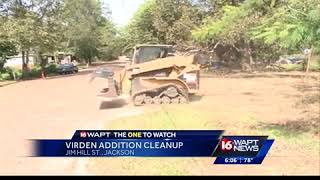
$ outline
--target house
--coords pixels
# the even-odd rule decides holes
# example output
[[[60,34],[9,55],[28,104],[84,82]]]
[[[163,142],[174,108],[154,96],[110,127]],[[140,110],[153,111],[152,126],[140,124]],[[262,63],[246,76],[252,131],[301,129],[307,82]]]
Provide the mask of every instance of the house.
[[[19,68],[21,69],[22,67],[22,54],[19,54],[19,55],[7,57],[9,58],[7,59],[5,65],[4,63],[4,67]],[[33,54],[30,54],[29,57],[29,62],[28,64],[33,66],[35,63],[35,59]]]
[[[20,54],[16,56],[11,56],[7,58],[5,65],[4,63],[4,67],[8,67],[21,69],[22,67],[22,55],[20,52]],[[40,64],[40,63],[39,59],[38,61],[35,54],[29,54],[29,60],[28,65],[30,66],[34,66],[36,64]],[[41,57],[47,60],[47,63],[55,63],[55,57],[51,55],[44,55]]]

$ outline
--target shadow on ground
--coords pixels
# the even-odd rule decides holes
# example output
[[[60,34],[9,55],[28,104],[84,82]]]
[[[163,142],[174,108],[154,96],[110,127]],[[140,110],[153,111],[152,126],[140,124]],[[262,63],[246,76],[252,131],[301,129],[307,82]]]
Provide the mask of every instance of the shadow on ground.
[[[250,127],[253,129],[261,129],[271,131],[276,131],[277,134],[283,136],[296,136],[305,133],[311,133],[317,135],[319,134],[319,127],[320,129],[319,122],[319,118],[311,118],[313,119],[305,120],[299,119],[292,121],[288,121],[285,123],[268,123],[262,122],[258,123],[258,125]]]
[[[17,83],[19,82],[17,81],[12,81],[10,82],[0,82],[0,87],[3,87]]]
[[[190,96],[190,100],[189,98],[190,102],[200,101],[201,100],[203,96],[199,95],[194,95]]]
[[[98,109],[102,110],[107,109],[120,108],[128,104],[124,99],[115,99],[114,100],[106,101],[102,101],[100,104],[100,108]]]

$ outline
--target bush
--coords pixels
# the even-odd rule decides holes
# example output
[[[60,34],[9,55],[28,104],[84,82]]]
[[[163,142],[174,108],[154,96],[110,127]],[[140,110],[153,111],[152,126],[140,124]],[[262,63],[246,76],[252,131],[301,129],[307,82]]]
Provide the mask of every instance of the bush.
[[[280,66],[286,70],[284,71],[302,71],[303,69],[303,65],[301,64],[281,64]]]
[[[37,78],[41,76],[41,67],[39,66],[34,66],[31,70],[29,74],[30,77],[37,77]]]
[[[55,64],[49,64],[45,66],[45,73],[48,74],[56,74],[57,72],[57,65]]]
[[[8,67],[4,67],[6,68],[1,68],[0,71],[0,73],[11,73],[12,71],[12,69]]]
[[[33,67],[32,67],[29,73],[22,73],[24,72],[20,69],[18,69],[7,67],[0,70],[0,80],[13,80],[14,78],[14,74],[16,79],[27,78],[37,78],[41,77],[41,66],[37,65]],[[45,73],[48,74],[56,74],[57,72],[57,65],[55,64],[49,64],[45,66]]]
[[[23,77],[23,73],[22,70],[18,69],[13,69],[13,73],[15,74],[15,78],[17,79],[21,79]],[[13,76],[13,74],[11,75]],[[13,78],[14,77],[12,77],[12,78]]]
[[[7,67],[5,68],[5,72],[6,72],[10,74],[12,73],[14,69],[10,68],[11,67]]]
[[[1,76],[1,80],[12,80],[12,78],[10,74],[8,73],[2,73]]]
[[[310,70],[313,71],[320,71],[320,61],[320,57],[318,57],[319,59],[315,59],[311,60],[310,65]]]

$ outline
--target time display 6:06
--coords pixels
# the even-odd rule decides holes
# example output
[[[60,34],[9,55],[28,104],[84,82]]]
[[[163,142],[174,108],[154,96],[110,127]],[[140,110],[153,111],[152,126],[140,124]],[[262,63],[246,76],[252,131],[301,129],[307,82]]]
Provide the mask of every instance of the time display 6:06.
[[[237,163],[238,161],[238,159],[236,158],[225,158],[224,161],[225,159],[225,163]]]
[[[225,158],[224,161],[225,163],[232,164],[248,164],[253,163],[251,162],[255,159],[251,158],[246,158],[234,157],[232,158]]]

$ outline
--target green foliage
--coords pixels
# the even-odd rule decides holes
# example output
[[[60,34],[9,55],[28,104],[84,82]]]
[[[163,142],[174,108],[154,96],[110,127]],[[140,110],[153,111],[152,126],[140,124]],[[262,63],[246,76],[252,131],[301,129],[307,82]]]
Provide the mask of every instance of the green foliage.
[[[41,77],[41,67],[39,66],[34,66],[30,71],[28,75],[26,75],[32,78],[37,78]]]
[[[252,39],[261,39],[267,44],[271,45],[276,44],[280,47],[285,49],[298,51],[304,48],[309,48],[314,47],[315,51],[319,51],[320,47],[320,1],[318,0],[303,1],[293,0],[287,1],[281,6],[276,9],[271,13],[270,13],[263,18],[260,25],[252,29]]]
[[[49,64],[45,66],[45,73],[48,74],[56,74],[57,72],[57,68],[59,67],[55,64]]]
[[[310,67],[309,67],[311,71],[318,71],[319,73],[320,69],[320,56],[319,56],[315,57],[315,58],[311,60],[310,65]]]
[[[29,52],[42,53],[42,52],[49,53],[53,53],[57,47],[61,39],[60,38],[62,22],[57,19],[60,14],[62,0],[49,1],[29,0],[20,0],[14,1],[0,0],[4,4],[0,10],[0,37],[9,41],[13,43],[19,50],[23,56]],[[23,58],[23,68],[26,72],[28,65],[27,58]]]
[[[189,41],[191,36],[191,31],[195,26],[199,25],[201,17],[200,13],[196,6],[192,5],[191,1],[173,0],[166,0],[164,1],[160,0],[156,0],[157,5],[152,13],[153,19],[153,26],[155,27],[157,36],[161,43],[170,44],[181,44],[185,43]]]
[[[186,46],[198,46],[208,48],[215,47],[217,42],[225,48],[225,56],[229,55],[229,59],[237,59],[241,61],[248,58],[249,51],[255,61],[269,61],[277,59],[280,54],[299,52],[304,48],[313,48],[313,53],[320,53],[320,0],[314,0],[305,1],[295,0],[282,1],[276,0],[235,0],[231,1],[225,0],[147,0],[137,11],[127,26],[122,29],[117,29],[115,25],[105,13],[108,9],[104,9],[100,0],[59,0],[51,1],[45,0],[41,1],[37,0],[0,0],[0,69],[3,65],[5,57],[15,54],[17,49],[22,52],[33,52],[37,54],[53,54],[58,51],[73,53],[81,61],[89,63],[94,59],[110,60],[129,51],[135,44],[152,43],[172,44]],[[45,65],[45,61],[39,63]]]
[[[11,80],[11,77],[9,73],[1,73],[0,75],[0,77],[1,75],[0,80]]]
[[[256,25],[263,14],[268,11],[270,2],[261,0],[247,0],[237,6],[231,5],[227,5],[223,6],[219,16],[209,17],[205,20],[203,25],[193,31],[193,37],[197,42],[206,43],[214,43],[219,41],[225,44],[235,44],[241,41],[249,41],[248,34],[248,30]]]
[[[191,44],[191,30],[192,30],[201,23],[201,20],[204,16],[204,11],[201,11],[200,4],[190,0],[148,0],[141,6],[124,30],[125,41],[126,41],[124,49],[127,50],[131,49],[136,44],[150,43],[154,44],[155,43],[170,44],[187,45]]]
[[[256,61],[267,60],[275,60],[281,54],[293,52],[297,52],[301,53],[301,49],[313,47],[315,53],[319,52],[320,42],[320,0],[301,1],[297,0],[281,1],[271,0],[267,1],[261,0],[246,0],[236,5],[223,5],[217,16],[209,16],[204,20],[203,25],[192,32],[194,40],[202,45],[209,46],[214,45],[218,42],[223,45],[237,47],[238,51],[240,50],[243,55],[247,47],[251,47],[253,56]]]
[[[21,79],[22,77],[22,70],[18,69],[14,69],[7,67],[5,68],[4,68],[1,70],[0,70],[0,80],[13,80],[14,78],[13,73],[15,74],[16,78],[17,79]],[[5,77],[1,77],[3,74],[4,76]]]
[[[153,25],[153,18],[154,20],[152,13],[155,10],[156,6],[156,2],[153,0],[148,0],[143,4],[141,5],[129,23],[125,28],[123,33],[125,42],[124,44],[123,51],[127,51],[129,50],[137,44],[148,43],[159,43],[159,41],[156,36],[156,30],[154,26]]]
[[[117,32],[114,24],[105,16],[103,16],[103,10],[100,1],[96,0],[70,0],[65,2],[62,16],[64,21],[67,25],[64,33],[66,38],[64,47],[75,54],[80,60],[84,60],[85,62],[90,63],[96,57],[100,57],[104,58],[104,55],[109,52],[105,49],[117,49],[118,43],[117,45],[118,39],[116,38]],[[113,58],[117,55],[112,55],[106,58],[109,59]]]
[[[216,21],[211,17],[209,17],[206,21],[205,25],[194,31],[193,30],[193,35],[196,41],[209,41],[212,39],[228,41],[235,41],[236,37],[232,38],[230,37],[237,35],[232,31],[237,29],[233,28],[233,26],[235,26],[246,16],[247,12],[243,11],[244,10],[240,7],[228,6],[224,6],[223,9],[224,14],[222,18],[221,19]]]
[[[283,64],[279,66],[283,68],[284,68],[285,71],[299,71],[303,70],[303,68],[302,64]]]
[[[99,42],[100,44],[98,48],[98,55],[99,59],[104,60],[113,60],[117,58],[122,53],[122,49],[124,41],[115,26],[111,21],[104,17],[99,25],[99,31],[100,35]]]
[[[13,71],[14,75],[15,73],[16,79],[21,79],[23,77],[23,73],[22,70],[18,69],[14,69]],[[12,78],[13,80],[13,77]]]
[[[30,71],[28,72],[22,72],[22,70],[20,69],[16,69],[7,67],[1,71],[0,72],[4,77],[2,77],[2,80],[14,80],[14,75],[17,80],[23,78],[23,77],[28,78],[37,78],[41,77],[41,66],[37,65],[33,67],[32,67]],[[49,64],[45,66],[44,70],[45,74],[49,74],[54,75],[52,74],[57,74],[57,64]]]
[[[6,61],[7,56],[12,56],[16,54],[17,54],[15,45],[11,42],[7,41],[4,41],[0,40],[0,70],[4,68],[3,67]]]
[[[2,32],[1,35],[2,36],[9,39],[14,42],[18,45],[20,49],[25,51],[30,50],[30,48],[39,46],[47,48],[52,48],[55,43],[56,39],[58,33],[56,28],[59,27],[56,20],[61,1],[58,0],[54,1],[47,1],[31,0],[27,1],[22,0],[18,1],[4,1],[5,5],[3,11],[8,13],[3,15],[3,20],[4,22],[1,27]]]
[[[103,11],[100,0],[57,0],[53,1],[25,0],[14,1],[0,0],[3,5],[0,9],[0,37],[14,43],[20,51],[32,51],[40,55],[45,53],[52,54],[58,51],[70,52],[78,56],[79,60],[84,60],[89,63],[95,57],[99,55],[98,49],[101,47],[107,47],[111,49],[116,48],[117,43],[112,43],[107,44],[104,42],[110,42],[109,39],[114,42],[114,38],[117,32],[114,26]]]

